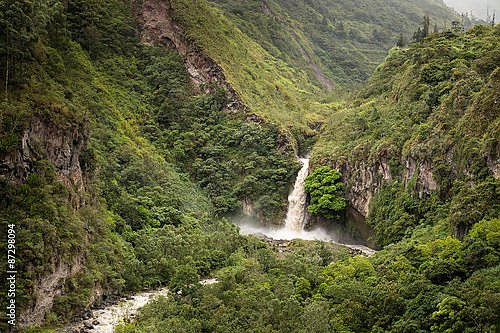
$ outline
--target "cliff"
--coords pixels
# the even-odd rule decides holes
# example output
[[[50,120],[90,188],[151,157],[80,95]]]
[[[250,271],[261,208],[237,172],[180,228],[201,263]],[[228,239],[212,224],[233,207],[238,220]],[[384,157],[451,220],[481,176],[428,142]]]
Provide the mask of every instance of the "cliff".
[[[39,118],[33,118],[20,135],[20,143],[18,148],[0,157],[0,174],[7,179],[19,183],[25,182],[29,175],[35,172],[35,162],[42,160],[47,160],[50,164],[54,166],[58,180],[65,184],[68,189],[72,191],[72,202],[77,208],[81,206],[82,202],[82,198],[85,191],[85,178],[92,175],[84,175],[80,162],[81,154],[87,143],[89,134],[88,129],[84,124],[73,126],[59,126],[50,121],[46,121]]]
[[[295,164],[291,163],[296,146],[288,129],[274,125],[245,106],[227,78],[224,70],[186,32],[167,2],[144,1],[134,17],[128,4],[121,1],[102,2],[91,7],[83,0],[50,9],[35,3],[36,13],[47,14],[52,21],[26,44],[18,44],[11,49],[26,55],[12,68],[11,58],[0,52],[0,70],[10,81],[0,83],[2,87],[0,127],[0,205],[2,226],[13,223],[17,224],[19,248],[17,303],[20,327],[67,321],[77,316],[110,293],[123,293],[172,283],[177,267],[195,258],[204,274],[217,265],[217,246],[201,251],[190,245],[192,239],[205,239],[198,244],[209,244],[201,225],[216,223],[219,229],[220,215],[238,210],[244,201],[251,202],[257,214],[281,215],[289,184],[293,180]],[[151,254],[160,238],[174,248],[166,258],[166,253]],[[7,304],[7,295],[1,294],[1,305]],[[190,241],[176,242],[179,236]],[[2,323],[0,329],[8,328]]]
[[[419,197],[430,196],[432,192],[438,189],[438,185],[435,180],[432,171],[432,167],[429,161],[425,160],[419,161],[412,157],[408,157],[400,162],[404,166],[403,177],[399,174],[393,175],[387,156],[382,156],[373,162],[354,160],[342,162],[333,162],[332,167],[341,171],[346,187],[346,195],[349,201],[350,206],[355,209],[365,217],[368,215],[370,203],[373,197],[385,183],[389,183],[396,179],[402,179],[405,188],[411,187],[411,190],[418,194]]]
[[[88,181],[93,175],[92,170],[83,171],[80,161],[82,152],[88,143],[88,130],[85,124],[65,126],[57,125],[49,120],[42,120],[38,118],[32,118],[25,126],[20,137],[20,142],[17,148],[4,155],[0,156],[0,172],[3,184],[19,185],[29,181],[30,177],[40,172],[40,164],[43,160],[47,166],[54,169],[56,181],[64,185],[67,191],[63,204],[76,211],[85,205],[86,188]],[[32,275],[32,282],[29,293],[29,299],[19,315],[18,327],[23,327],[42,323],[47,312],[52,308],[55,297],[64,293],[65,284],[68,279],[80,273],[84,269],[85,261],[79,253],[67,255],[54,251],[44,259],[47,261],[43,272],[36,266],[37,262],[28,262],[24,264],[24,270],[31,272],[40,271]],[[25,231],[21,229],[26,227],[23,222],[18,220],[16,224],[21,236]],[[48,231],[45,236],[48,244],[57,241],[49,239],[51,236]],[[82,246],[87,241],[81,238]],[[23,272],[23,278],[27,278],[26,272]],[[34,200],[44,200],[41,196]],[[30,200],[27,194],[24,199]],[[34,204],[29,208],[34,209]],[[7,195],[6,200],[10,199]]]
[[[425,221],[430,212],[439,205],[461,205],[465,191],[481,191],[481,184],[498,184],[500,156],[498,147],[500,123],[499,64],[493,45],[498,45],[498,28],[479,26],[464,34],[446,33],[432,35],[422,42],[414,44],[407,48],[395,48],[361,91],[355,101],[341,108],[333,117],[313,151],[313,165],[327,164],[341,171],[346,187],[346,196],[351,206],[368,219],[369,223],[377,229],[379,241],[385,238],[394,240],[404,234],[403,230],[410,229]],[[452,216],[434,214],[434,219],[447,218],[456,236],[462,236],[477,220],[470,218],[457,220]],[[398,236],[383,236],[382,224],[387,231],[392,223],[400,223]],[[487,216],[487,212],[476,217]]]
[[[244,105],[234,88],[227,81],[223,69],[212,59],[205,54],[203,50],[188,38],[183,28],[176,19],[172,1],[150,0],[145,0],[142,4],[137,14],[139,25],[141,41],[146,45],[155,46],[162,46],[174,49],[183,57],[186,68],[193,82],[199,91],[206,93],[214,92],[214,89],[218,87],[224,89],[228,100],[227,105],[228,110],[247,112],[249,108]]]

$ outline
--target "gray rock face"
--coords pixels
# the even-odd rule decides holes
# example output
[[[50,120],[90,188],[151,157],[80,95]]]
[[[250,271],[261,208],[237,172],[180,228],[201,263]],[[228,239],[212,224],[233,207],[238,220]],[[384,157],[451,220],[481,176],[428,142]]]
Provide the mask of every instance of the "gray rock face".
[[[9,154],[0,157],[0,176],[19,183],[24,182],[29,175],[34,172],[36,162],[42,160],[48,160],[54,167],[61,182],[65,184],[68,189],[76,194],[84,192],[84,179],[82,170],[79,159],[85,144],[87,135],[84,130],[76,127],[69,129],[63,129],[51,123],[36,118],[22,133],[20,146]],[[81,204],[75,194],[74,203],[78,208]]]
[[[138,14],[138,19],[141,26],[141,39],[143,43],[147,45],[164,46],[177,50],[184,60],[186,68],[194,84],[199,90],[207,93],[212,92],[213,87],[211,83],[224,89],[229,102],[226,107],[230,110],[247,112],[248,108],[241,100],[237,93],[227,81],[223,69],[212,59],[203,53],[201,49],[189,41],[182,27],[174,18],[174,9],[171,1],[149,0],[144,0]]]
[[[64,292],[63,286],[66,279],[76,274],[82,270],[84,266],[83,258],[75,257],[72,262],[68,263],[61,261],[53,262],[52,265],[53,269],[52,273],[39,278],[34,282],[31,297],[27,306],[21,313],[19,317],[19,328],[42,323],[46,314],[52,307],[54,298]]]
[[[6,155],[0,157],[0,177],[9,181],[20,184],[24,182],[30,174],[36,171],[36,163],[43,160],[47,161],[54,167],[58,178],[68,189],[70,203],[76,210],[83,205],[83,195],[85,191],[85,177],[80,164],[80,156],[87,140],[87,135],[84,130],[76,126],[69,129],[63,129],[54,124],[44,120],[36,119],[25,129],[21,136],[21,142],[17,148]],[[22,327],[42,323],[46,314],[52,307],[54,298],[64,292],[64,284],[67,279],[81,271],[84,266],[84,259],[77,256],[65,261],[60,258],[52,258],[50,263],[51,273],[36,277],[33,282],[30,299],[26,307],[20,313],[18,325]]]
[[[491,155],[488,155],[487,158],[487,164],[493,175],[496,179],[500,179],[500,158],[496,158]],[[497,152],[496,156],[500,156],[500,152]],[[497,149],[498,150],[500,151],[500,144]]]
[[[363,161],[352,163],[348,161],[334,163],[333,167],[337,169],[342,173],[344,181],[346,185],[346,194],[350,205],[365,217],[367,216],[371,199],[381,186],[384,181],[390,181],[392,177],[390,168],[386,158],[382,157],[381,159],[371,164]]]
[[[438,185],[433,176],[431,163],[427,160],[419,161],[411,157],[408,157],[405,162],[406,167],[405,182],[405,187],[409,187],[412,180],[414,178],[416,187],[415,189],[419,194],[419,196],[428,195],[433,191],[437,189]]]
[[[368,162],[364,160],[355,162],[345,161],[334,163],[333,167],[337,169],[342,173],[344,181],[346,185],[346,194],[350,206],[356,210],[365,217],[368,215],[370,202],[373,197],[385,183],[396,179],[398,175],[393,174],[386,156],[382,156],[373,162]],[[432,166],[430,162],[426,160],[418,160],[412,157],[408,157],[403,162],[405,169],[403,173],[403,179],[405,187],[414,186],[414,190],[421,196],[428,195],[439,187],[432,173]]]

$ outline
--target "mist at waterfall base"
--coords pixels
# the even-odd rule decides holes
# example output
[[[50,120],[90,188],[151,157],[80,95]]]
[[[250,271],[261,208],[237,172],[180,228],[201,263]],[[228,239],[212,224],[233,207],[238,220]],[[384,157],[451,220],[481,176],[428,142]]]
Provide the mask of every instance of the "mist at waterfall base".
[[[336,243],[357,250],[362,251],[365,255],[372,256],[376,251],[363,245],[356,244],[355,240],[351,237],[345,228],[340,225],[330,225],[327,230],[318,227],[306,230],[308,214],[306,209],[307,207],[307,195],[305,191],[305,180],[308,174],[309,168],[309,158],[300,158],[301,168],[298,174],[292,191],[288,197],[288,209],[286,218],[282,227],[269,227],[263,226],[249,216],[238,219],[235,223],[240,229],[240,233],[244,235],[262,235],[277,240],[291,240],[295,239],[310,240],[316,240]]]
[[[307,195],[305,191],[305,180],[308,175],[309,167],[309,158],[300,158],[301,168],[298,174],[292,191],[288,197],[288,201],[289,205],[284,225],[280,227],[270,227],[262,226],[248,218],[239,219],[236,223],[239,226],[241,234],[262,234],[273,239],[288,240],[296,239],[328,241],[338,243],[351,243],[353,240],[341,226],[330,226],[328,230],[318,227],[308,230],[305,229],[308,216],[306,209],[307,205]]]
[[[256,226],[242,221],[238,224],[240,228],[240,233],[245,234],[263,234],[274,239],[290,240],[295,239],[333,241],[337,242],[338,240],[321,228],[317,228],[313,230],[305,230],[306,218],[307,218],[306,207],[307,195],[305,191],[305,180],[308,174],[309,162],[309,158],[300,158],[301,168],[298,174],[292,191],[288,197],[289,204],[287,214],[284,225],[280,228],[269,228]]]
[[[321,228],[315,228],[311,230],[290,230],[285,227],[275,228],[260,226],[248,221],[241,220],[235,223],[240,229],[240,233],[244,235],[256,235],[261,234],[277,240],[291,240],[295,239],[328,241],[337,243],[340,240],[335,235]]]

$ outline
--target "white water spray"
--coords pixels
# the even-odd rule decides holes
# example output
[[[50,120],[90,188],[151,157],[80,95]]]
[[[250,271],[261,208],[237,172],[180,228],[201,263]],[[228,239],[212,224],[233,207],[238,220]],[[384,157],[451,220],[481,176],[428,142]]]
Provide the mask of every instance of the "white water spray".
[[[306,217],[306,203],[305,180],[308,174],[309,164],[309,159],[304,158],[300,159],[302,167],[297,176],[293,190],[290,194],[288,198],[289,205],[287,215],[285,221],[285,229],[292,231],[300,231],[304,229]]]
[[[305,180],[308,175],[309,167],[309,158],[301,158],[300,161],[302,166],[298,174],[292,191],[288,197],[289,205],[284,225],[279,229],[274,228],[258,226],[246,223],[239,224],[241,234],[263,234],[274,239],[290,240],[294,239],[313,240],[330,241],[337,242],[337,238],[333,235],[329,234],[324,230],[320,228],[316,228],[312,230],[305,230],[306,218],[306,209],[307,195],[305,191]]]
[[[241,234],[262,234],[277,240],[291,240],[295,239],[328,241],[349,247],[349,248],[359,250],[368,255],[373,255],[375,251],[363,245],[352,245],[340,243],[336,234],[327,232],[321,228],[315,228],[311,230],[305,230],[306,218],[306,209],[307,195],[305,191],[305,180],[308,175],[309,163],[309,158],[300,159],[302,167],[297,176],[293,189],[288,198],[289,204],[284,226],[278,229],[267,227],[257,226],[250,223],[238,223]]]

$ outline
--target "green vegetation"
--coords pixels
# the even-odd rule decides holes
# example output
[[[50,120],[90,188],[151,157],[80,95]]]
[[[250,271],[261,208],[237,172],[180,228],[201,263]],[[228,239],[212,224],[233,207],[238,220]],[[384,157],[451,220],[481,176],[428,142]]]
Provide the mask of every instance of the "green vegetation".
[[[46,323],[51,325],[67,321],[88,305],[96,286],[108,293],[133,291],[163,285],[176,289],[187,267],[193,276],[203,276],[220,267],[242,241],[235,228],[219,219],[222,214],[240,209],[242,200],[252,200],[256,213],[280,220],[285,198],[298,166],[291,162],[291,147],[276,148],[283,135],[277,126],[248,122],[242,116],[223,112],[224,95],[219,92],[196,97],[180,56],[174,51],[140,45],[128,6],[119,1],[91,2],[81,0],[64,7],[59,1],[46,8],[39,3],[10,2],[1,4],[18,14],[41,25],[35,30],[29,30],[30,43],[17,43],[12,35],[1,34],[9,48],[0,55],[0,73],[9,80],[2,82],[2,102],[0,144],[2,175],[0,182],[2,230],[9,223],[16,223],[18,229],[19,259],[18,309],[26,308],[33,297],[33,286],[43,277],[66,265],[82,268],[64,282],[62,295],[55,298],[52,312],[47,315]],[[32,146],[26,161],[27,170],[14,159],[20,148],[23,133],[29,133]],[[82,172],[80,177],[73,167],[58,162],[54,150],[69,149],[69,154],[75,156]],[[2,27],[19,27],[21,36],[24,28],[11,20],[16,17],[2,16]],[[38,20],[36,15],[48,15],[45,21]],[[1,304],[5,306],[6,295],[2,293]],[[32,128],[41,128],[41,132],[31,133]],[[68,145],[57,146],[60,139]]]
[[[141,45],[132,12],[140,4],[98,0],[56,1],[4,1],[0,3],[0,92],[0,225],[17,224],[18,264],[17,309],[30,309],[38,282],[59,268],[73,267],[75,273],[61,280],[60,291],[41,328],[29,327],[26,332],[43,332],[66,322],[88,308],[96,290],[111,294],[167,286],[173,293],[146,306],[135,322],[117,328],[121,333],[168,332],[496,332],[500,326],[500,184],[494,168],[498,159],[500,79],[499,59],[500,27],[477,27],[464,34],[450,32],[429,35],[421,43],[393,49],[361,91],[337,103],[318,88],[311,72],[294,69],[304,65],[303,50],[333,81],[352,84],[365,79],[384,49],[409,29],[397,27],[400,21],[414,29],[426,10],[447,17],[450,12],[434,1],[421,1],[418,5],[399,0],[364,3],[315,1],[267,1],[269,7],[280,19],[247,10],[266,2],[236,2],[197,0],[173,0],[174,14],[192,42],[220,64],[242,98],[264,121],[225,110],[225,93],[214,86],[210,94],[197,95],[177,51]],[[242,202],[251,203],[256,215],[269,224],[282,222],[285,199],[299,165],[293,162],[295,139],[303,152],[326,119],[312,156],[316,168],[307,180],[311,212],[332,218],[347,205],[342,193],[352,183],[340,183],[340,169],[346,178],[381,160],[390,174],[373,197],[367,222],[375,229],[375,240],[382,250],[370,258],[353,254],[352,250],[330,243],[298,241],[276,248],[252,236],[242,236],[223,216],[241,210]],[[207,287],[198,283],[200,277],[215,276],[220,282]],[[417,166],[411,175],[406,168],[414,161]],[[5,307],[7,298],[2,292],[0,306]],[[3,319],[0,330],[8,330]]]
[[[421,24],[424,16],[430,14],[431,25],[437,24],[441,31],[457,17],[442,2],[429,0],[421,1],[388,0],[366,1],[341,0],[334,3],[328,0],[303,1],[299,0],[255,0],[245,1],[211,0],[219,6],[238,26],[241,30],[256,41],[275,57],[284,61],[297,68],[305,69],[312,80],[317,81],[313,64],[317,65],[326,78],[341,85],[358,85],[366,80],[385,57],[387,53],[396,43],[400,34],[409,42],[416,27]]]
[[[313,173],[308,176],[305,181],[305,188],[310,197],[310,202],[307,208],[310,213],[320,215],[329,218],[333,218],[337,217],[336,213],[346,208],[346,203],[344,193],[344,184],[340,181],[341,175],[339,171],[326,166],[322,166],[315,169]]]
[[[320,89],[311,82],[305,72],[291,66],[270,54],[255,41],[244,33],[230,20],[205,0],[173,0],[173,4],[175,17],[182,25],[191,41],[198,45],[223,68],[228,81],[240,95],[244,102],[255,112],[266,121],[278,124],[283,128],[297,127],[308,133],[314,128],[314,124],[328,110],[317,101],[323,94]],[[309,112],[302,112],[305,108]]]
[[[451,134],[455,135],[450,138],[457,142],[460,135],[481,140],[480,133],[492,133],[495,126],[497,108],[492,108],[492,112],[485,113],[481,112],[491,104],[496,93],[494,88],[497,84],[498,50],[498,27],[492,28],[477,26],[463,35],[450,32],[430,36],[420,44],[413,44],[406,48],[394,48],[369,81],[353,99],[352,103],[347,104],[337,112],[323,132],[322,138],[316,147],[317,159],[323,162],[351,154],[363,158],[373,158],[385,151],[391,152],[395,149],[404,150],[405,156],[411,153],[421,153],[416,157],[429,156],[430,147],[438,143],[437,140]],[[460,158],[462,163],[466,162],[465,158]],[[461,164],[460,170],[466,166]]]
[[[416,4],[396,0],[389,5],[381,3],[363,4],[363,11],[359,9],[361,5],[348,0],[333,6],[329,1],[253,1],[238,2],[222,0],[211,1],[176,0],[172,2],[176,19],[181,23],[191,41],[199,46],[224,69],[227,79],[253,111],[263,118],[286,128],[298,127],[307,135],[315,134],[317,127],[334,108],[334,104],[329,103],[330,98],[319,87],[325,86],[325,81],[335,82],[331,86],[336,90],[365,81],[395,43],[399,33],[404,33],[408,39],[427,12],[433,13],[432,20],[452,21],[456,16],[444,5],[433,1],[420,2]],[[404,8],[396,13],[396,8]]]
[[[220,282],[210,286],[202,286],[181,295],[174,294],[151,303],[142,310],[136,322],[120,327],[118,333],[136,333],[167,330],[174,332],[348,332],[495,332],[500,322],[499,311],[500,290],[498,286],[500,256],[499,219],[478,222],[463,241],[448,236],[442,225],[421,228],[414,237],[380,252],[374,258],[340,255],[327,244],[311,243],[305,249],[292,244],[290,253],[280,254],[262,245],[249,251],[235,253],[229,266],[215,273]]]
[[[313,149],[313,164],[343,164],[352,169],[361,164],[369,166],[382,158],[387,161],[392,180],[382,187],[372,201],[368,221],[375,229],[377,242],[381,245],[386,245],[397,241],[410,234],[414,227],[421,224],[432,224],[442,219],[448,219],[451,230],[458,236],[462,236],[475,223],[484,218],[495,218],[499,215],[498,192],[499,184],[487,162],[498,158],[493,144],[498,141],[498,135],[500,108],[494,103],[498,97],[499,77],[498,46],[500,42],[499,26],[493,27],[477,26],[463,35],[450,32],[431,35],[421,43],[412,45],[407,49],[397,48],[393,49],[384,63],[378,68],[373,77],[350,104],[337,112],[325,129],[322,138]],[[432,180],[437,183],[435,191],[426,188],[418,170],[407,176],[407,166],[412,160],[418,163],[428,163],[432,170]]]

